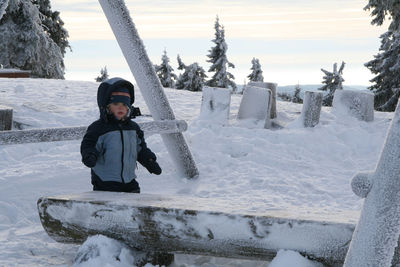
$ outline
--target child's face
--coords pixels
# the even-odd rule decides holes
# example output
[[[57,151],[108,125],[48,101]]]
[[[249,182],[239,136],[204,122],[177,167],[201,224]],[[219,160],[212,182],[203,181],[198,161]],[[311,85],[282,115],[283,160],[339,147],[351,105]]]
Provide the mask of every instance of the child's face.
[[[127,114],[128,112],[128,107],[124,104],[119,102],[117,103],[112,103],[109,105],[109,109],[112,114],[119,120],[123,119]]]

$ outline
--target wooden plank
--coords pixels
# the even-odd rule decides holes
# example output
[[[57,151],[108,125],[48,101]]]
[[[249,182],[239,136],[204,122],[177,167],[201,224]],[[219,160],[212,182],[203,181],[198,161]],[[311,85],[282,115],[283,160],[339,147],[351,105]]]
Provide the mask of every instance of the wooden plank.
[[[266,260],[272,259],[280,248],[294,250],[330,265],[343,262],[354,228],[354,224],[346,223],[346,219],[358,216],[354,214],[336,213],[326,217],[335,219],[329,222],[322,219],[325,217],[311,211],[298,216],[282,211],[272,210],[262,214],[242,212],[249,204],[232,203],[218,199],[195,198],[182,196],[167,196],[93,191],[80,194],[51,197],[43,197],[38,200],[38,209],[42,224],[47,233],[56,241],[70,243],[83,243],[89,235],[101,234],[121,241],[132,247],[146,251],[153,251],[173,253],[183,253],[214,256]],[[338,222],[340,218],[343,222]]]
[[[5,106],[1,106],[0,104],[0,131],[6,131],[11,130],[12,126],[13,110],[14,109]]]
[[[44,142],[61,141],[82,139],[87,129],[86,125],[78,127],[65,127],[53,128],[37,129],[21,130],[0,132],[0,145]],[[139,125],[146,135],[166,133],[176,133],[186,131],[187,127],[187,123],[182,120],[166,120],[162,121],[140,122]]]

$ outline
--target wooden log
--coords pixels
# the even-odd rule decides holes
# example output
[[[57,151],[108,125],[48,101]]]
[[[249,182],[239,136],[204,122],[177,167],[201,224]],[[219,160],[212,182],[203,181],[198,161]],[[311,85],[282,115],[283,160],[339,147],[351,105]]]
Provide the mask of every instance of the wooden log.
[[[357,90],[336,90],[334,94],[333,102],[332,107],[332,111],[340,115],[343,113],[357,118],[357,119],[369,122],[374,120],[374,94],[370,92],[363,91]]]
[[[0,78],[29,78],[31,74],[31,72],[30,71],[26,71],[17,69],[1,69],[0,67]]]
[[[147,54],[145,47],[133,22],[124,0],[98,0],[115,36],[123,54],[128,64],[146,103],[152,115],[155,120],[175,120],[175,116],[166,96],[162,85]],[[194,178],[198,176],[199,172],[186,141],[182,133],[174,133],[170,134],[162,134],[161,136],[168,151],[179,172],[184,175],[190,178]]]
[[[277,93],[277,83],[265,82],[249,82],[248,85],[251,86],[260,87],[265,88],[271,90],[271,105],[270,118],[273,119],[277,117],[277,109],[276,105]]]
[[[0,131],[6,131],[11,130],[12,126],[13,114],[13,109],[8,107],[2,106],[0,106]]]
[[[271,108],[271,90],[265,88],[252,86],[247,85],[245,90],[243,94],[238,113],[238,119],[253,119],[263,121],[265,121],[264,128],[270,128],[271,126],[270,114]]]
[[[209,120],[222,123],[227,123],[229,119],[230,106],[231,100],[231,95],[230,91],[225,88],[220,88],[210,87],[204,86],[202,92],[202,100],[200,112],[200,118],[204,120]]]
[[[313,127],[319,123],[320,114],[321,110],[323,97],[323,93],[321,92],[317,92],[305,91],[303,106],[301,114],[304,126],[305,127]]]
[[[60,242],[81,244],[88,236],[100,234],[119,240],[131,247],[144,251],[155,251],[169,253],[182,253],[246,259],[271,260],[280,249],[294,250],[328,264],[335,264],[343,262],[354,228],[354,224],[338,222],[340,220],[346,221],[350,216],[344,213],[331,213],[327,216],[320,216],[312,212],[298,216],[288,216],[287,212],[274,210],[263,214],[238,212],[247,208],[247,204],[242,205],[216,199],[179,196],[169,196],[92,191],[80,194],[40,198],[37,203],[41,222],[47,233],[55,240]],[[330,223],[325,218],[332,218]]]
[[[79,127],[65,127],[53,128],[37,129],[21,130],[0,132],[0,145],[45,142],[60,141],[75,140],[82,139],[87,129],[86,125]],[[187,130],[187,123],[182,120],[167,120],[163,121],[139,122],[140,128],[144,131],[145,135],[168,133],[180,133]]]

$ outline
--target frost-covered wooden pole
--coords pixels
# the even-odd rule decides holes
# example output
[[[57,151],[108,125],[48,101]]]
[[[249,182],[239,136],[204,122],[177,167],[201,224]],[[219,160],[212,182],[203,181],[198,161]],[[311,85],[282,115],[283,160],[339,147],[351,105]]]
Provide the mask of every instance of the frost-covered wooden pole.
[[[357,267],[361,266],[366,267],[390,267],[391,263],[398,240],[400,231],[400,124],[400,114],[399,101],[382,151],[375,172],[371,173],[362,173],[355,175],[352,181],[352,188],[355,194],[365,199],[359,221],[354,232],[352,240],[346,258],[344,267]]]
[[[320,114],[321,110],[323,97],[323,92],[319,92],[305,91],[303,106],[301,114],[303,121],[304,127],[313,127],[319,123]]]
[[[9,0],[0,0],[0,20],[1,20],[4,14],[9,2]]]
[[[163,88],[156,74],[153,66],[147,54],[143,43],[130,16],[129,12],[123,0],[98,0],[105,14],[128,64],[146,103],[152,115],[155,120],[174,120],[175,118],[173,111],[164,92]],[[192,178],[198,175],[198,170],[187,144],[181,132],[173,134],[163,134],[161,135],[169,153],[176,164],[179,171],[184,175]]]

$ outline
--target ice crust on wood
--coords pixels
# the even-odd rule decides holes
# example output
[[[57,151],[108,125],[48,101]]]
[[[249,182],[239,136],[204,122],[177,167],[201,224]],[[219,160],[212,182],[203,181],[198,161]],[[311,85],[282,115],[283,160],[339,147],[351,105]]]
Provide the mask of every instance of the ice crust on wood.
[[[271,103],[270,118],[273,119],[277,117],[276,99],[277,97],[277,83],[265,82],[249,82],[248,85],[249,86],[259,87],[269,89],[271,90]]]
[[[270,128],[270,124],[271,124],[270,120],[271,100],[271,90],[259,87],[250,86],[246,86],[246,90],[244,92],[239,108],[238,115],[238,119],[254,119],[258,120],[265,121],[264,128]]]
[[[315,220],[303,219],[311,216],[305,213],[303,217],[291,217],[284,211],[270,211],[263,214],[242,214],[228,202],[222,200],[176,196],[167,196],[144,194],[137,194],[106,192],[89,192],[75,195],[41,198],[37,201],[41,221],[48,234],[58,242],[75,243],[83,243],[89,235],[101,234],[121,241],[131,247],[146,251],[177,252],[203,255],[271,260],[279,249],[293,250],[330,264],[343,262],[354,227],[352,224],[325,221],[325,217]],[[341,214],[333,214],[336,219],[340,219]]]
[[[321,110],[323,97],[323,93],[319,92],[306,91],[304,95],[303,108],[302,106],[301,116],[303,121],[304,127],[313,127],[319,123],[320,114]]]
[[[229,118],[231,95],[230,91],[225,88],[206,87],[205,85],[202,91],[202,101],[200,113],[200,119],[209,120],[222,123],[227,123]]]
[[[386,140],[374,173],[370,174],[360,174],[355,176],[354,184],[360,185],[356,191],[361,188],[358,194],[362,196],[366,196],[361,213],[360,218],[355,230],[346,259],[344,266],[349,267],[363,266],[370,267],[381,266],[379,267],[391,266],[392,259],[397,245],[400,231],[400,185],[399,181],[400,169],[400,113],[399,102],[396,109],[395,114],[388,132]]]
[[[155,120],[174,120],[175,116],[165,94],[162,86],[151,62],[147,54],[143,43],[130,16],[129,12],[123,0],[99,0],[102,8],[107,18],[120,47],[140,90],[145,101],[152,115]],[[162,134],[162,138],[170,155],[178,170],[181,174],[191,178],[196,177],[199,173],[191,153],[182,133],[176,133],[174,134]]]
[[[0,0],[0,21],[5,13],[5,11],[8,5],[9,0]]]
[[[361,91],[353,90],[336,90],[335,92],[332,107],[333,105],[333,111],[340,114],[340,113],[347,114],[351,116],[355,117],[360,120],[369,122],[374,120],[374,94],[370,92]]]
[[[45,142],[59,141],[76,140],[82,139],[87,130],[87,126],[79,126],[75,127],[62,127],[56,128],[34,129],[25,130],[5,131],[0,132],[0,145]],[[161,121],[141,122],[137,123],[144,132],[146,136],[159,133],[176,133],[186,131],[187,127],[187,123],[182,120],[174,120],[170,121]]]

